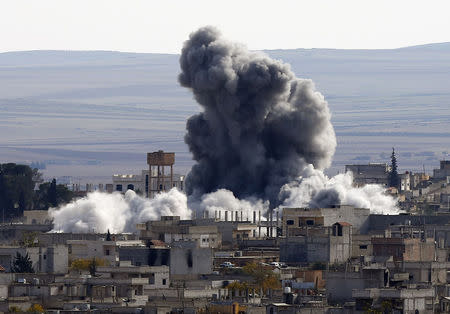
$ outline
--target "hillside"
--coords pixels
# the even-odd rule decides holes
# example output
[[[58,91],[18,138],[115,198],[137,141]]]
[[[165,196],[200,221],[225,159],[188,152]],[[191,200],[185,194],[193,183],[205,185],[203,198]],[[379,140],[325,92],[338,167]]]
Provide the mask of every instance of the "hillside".
[[[192,163],[183,140],[186,118],[200,110],[189,92],[177,85],[178,55],[128,53],[101,51],[84,52],[66,51],[31,51],[0,53],[0,161],[46,161],[46,176],[70,175],[82,177],[97,177],[105,182],[114,172],[133,172],[145,167],[145,152],[161,149],[177,152],[177,171],[186,172]],[[428,170],[437,166],[438,160],[449,156],[450,146],[450,55],[450,42],[388,50],[351,50],[317,49],[274,50],[264,52],[290,64],[297,76],[312,79],[318,89],[329,102],[338,139],[338,147],[331,173],[342,171],[344,163],[387,162],[393,145],[398,152],[400,168],[422,169],[423,163]]]

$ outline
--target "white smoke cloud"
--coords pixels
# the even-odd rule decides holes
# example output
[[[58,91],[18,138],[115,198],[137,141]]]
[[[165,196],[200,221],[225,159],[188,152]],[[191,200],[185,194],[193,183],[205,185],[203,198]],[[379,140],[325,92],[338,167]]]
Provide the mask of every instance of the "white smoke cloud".
[[[381,185],[369,184],[362,187],[354,187],[352,173],[339,174],[329,179],[322,171],[315,169],[312,165],[308,165],[304,170],[301,178],[283,186],[280,191],[280,198],[284,199],[283,203],[281,207],[309,207],[316,208],[342,204],[362,208],[369,208],[371,213],[380,214],[398,214],[397,199],[385,193],[385,189]]]
[[[109,193],[94,192],[90,193],[85,197],[63,206],[57,209],[50,209],[50,215],[53,219],[54,227],[53,232],[76,232],[85,233],[95,231],[95,232],[104,233],[109,229],[111,233],[130,232],[136,231],[136,223],[157,219],[161,216],[169,216],[174,215],[181,216],[182,219],[190,219],[192,212],[187,207],[187,200],[186,195],[174,188],[168,192],[159,194],[153,199],[148,199],[140,197],[133,191],[129,190],[123,195],[119,193],[107,194]]]
[[[252,221],[254,211],[265,217],[270,205],[268,201],[252,197],[240,200],[230,190],[220,189],[211,193],[203,195],[199,201],[194,200],[189,202],[185,194],[174,188],[168,192],[158,194],[152,199],[142,198],[133,191],[129,190],[123,195],[119,193],[112,194],[97,192],[90,193],[85,197],[56,209],[50,209],[50,215],[54,221],[54,232],[78,232],[85,233],[95,231],[103,234],[109,229],[112,233],[129,232],[136,232],[136,224],[152,220],[156,220],[163,216],[179,216],[183,219],[191,219],[194,210],[199,218],[206,210],[211,218],[221,210],[221,219],[225,220],[225,211],[229,212],[229,221],[232,213],[239,212],[239,220],[242,211],[243,219]],[[280,191],[280,198],[284,202],[275,210],[280,210],[284,207],[309,207],[316,208],[339,204],[349,205],[361,208],[369,208],[371,213],[382,214],[398,214],[397,199],[385,193],[385,189],[379,185],[371,184],[358,188],[352,186],[353,178],[350,172],[329,178],[320,170],[314,169],[313,165],[308,165],[303,171],[302,176],[297,180],[283,186]]]
[[[203,195],[201,198],[201,202],[196,204],[196,205],[200,212],[208,211],[210,217],[214,217],[219,211],[222,212],[221,219],[225,217],[224,211],[232,211],[233,219],[234,221],[236,210],[238,213],[238,217],[240,220],[241,211],[243,220],[252,220],[253,215],[253,211],[261,212],[261,215],[265,215],[269,208],[269,202],[252,197],[240,200],[234,196],[233,192],[225,189],[220,189],[215,192]],[[231,220],[231,216],[227,219]],[[195,204],[190,204],[191,206]]]

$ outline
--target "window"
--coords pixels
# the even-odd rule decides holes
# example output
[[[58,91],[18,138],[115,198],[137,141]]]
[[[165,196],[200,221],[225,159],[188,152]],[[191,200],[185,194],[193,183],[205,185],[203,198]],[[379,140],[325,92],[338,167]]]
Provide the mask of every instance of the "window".
[[[294,220],[287,220],[286,223],[288,225],[294,225]]]
[[[106,249],[106,251],[105,255],[108,256],[110,255],[110,250],[108,249]]]
[[[45,261],[46,259],[46,255],[44,253],[43,258]]]
[[[123,185],[120,184],[116,185],[116,191],[122,191],[122,186]]]
[[[149,279],[150,277],[149,282],[151,284],[155,284],[155,274],[153,273],[151,273]]]
[[[360,245],[359,248],[363,250],[366,250],[368,246],[366,245]]]
[[[134,190],[134,185],[132,184],[128,184],[127,187],[128,190]]]
[[[187,264],[188,268],[192,268],[193,266],[193,258],[192,251],[190,250],[188,250],[186,258],[187,258]]]
[[[163,185],[161,184],[160,183],[159,190],[163,190]]]
[[[166,279],[162,279],[162,285],[166,285]]]
[[[306,221],[306,225],[310,226],[314,225],[314,220],[309,220],[311,219],[307,220]]]
[[[343,230],[342,225],[341,225],[337,223],[333,225],[332,230],[333,236],[342,236],[343,234]]]

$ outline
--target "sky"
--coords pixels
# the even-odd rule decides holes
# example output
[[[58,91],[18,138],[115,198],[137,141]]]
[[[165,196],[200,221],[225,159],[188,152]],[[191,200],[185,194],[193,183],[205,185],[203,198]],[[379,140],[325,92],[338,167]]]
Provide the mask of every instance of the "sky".
[[[200,0],[177,1],[129,0],[116,1],[112,0],[0,0],[0,52],[30,50],[108,50],[134,52],[179,53],[183,43],[191,32],[204,25],[216,25],[227,37],[244,43],[252,50],[308,48],[369,49],[383,49],[450,41],[450,20],[448,16],[450,1],[380,0],[373,1],[363,0],[299,0],[295,1],[237,0],[208,1]]]

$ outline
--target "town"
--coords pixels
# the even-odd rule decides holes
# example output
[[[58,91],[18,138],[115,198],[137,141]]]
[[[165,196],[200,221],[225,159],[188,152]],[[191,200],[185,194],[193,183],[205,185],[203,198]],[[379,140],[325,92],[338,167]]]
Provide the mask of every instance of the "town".
[[[157,220],[141,221],[135,227],[136,232],[55,232],[49,209],[71,200],[62,196],[68,193],[74,198],[81,198],[94,191],[119,194],[131,189],[146,198],[152,198],[171,189],[184,190],[184,175],[174,174],[175,154],[160,151],[146,154],[148,167],[140,174],[112,175],[112,183],[77,185],[43,181],[35,170],[33,176],[36,194],[40,193],[39,205],[48,209],[26,209],[23,191],[11,209],[3,202],[3,223],[0,229],[0,312],[30,311],[52,313],[275,313],[448,313],[450,309],[450,286],[447,281],[450,265],[450,161],[442,160],[433,173],[398,172],[398,185],[392,188],[390,181],[396,161],[393,151],[393,164],[353,164],[345,166],[345,171],[353,174],[353,185],[360,187],[376,183],[386,187],[386,192],[398,200],[399,213],[390,215],[371,213],[369,209],[340,204],[326,208],[296,208],[286,207],[264,213],[259,210],[248,211],[218,210],[192,214],[189,220],[176,216],[160,216]],[[17,168],[26,166],[3,164],[0,173],[3,193],[19,173]]]

